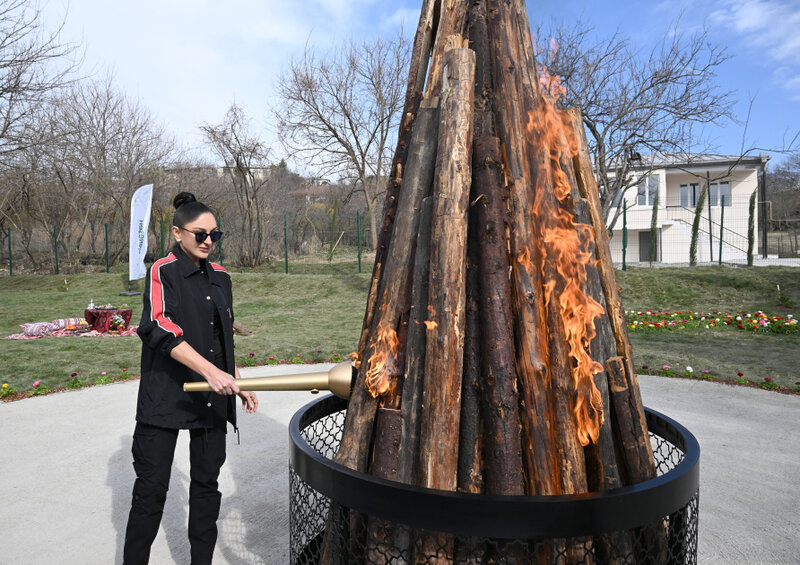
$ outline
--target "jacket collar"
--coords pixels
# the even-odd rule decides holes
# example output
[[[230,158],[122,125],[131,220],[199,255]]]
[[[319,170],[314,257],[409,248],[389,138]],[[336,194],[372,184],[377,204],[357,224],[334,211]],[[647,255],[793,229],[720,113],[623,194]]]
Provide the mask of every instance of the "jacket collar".
[[[209,261],[201,260],[201,266],[197,266],[182,249],[179,245],[175,245],[172,252],[178,260],[180,271],[183,277],[187,278],[204,268],[206,271],[210,282],[217,286],[221,286],[217,274],[211,266]]]

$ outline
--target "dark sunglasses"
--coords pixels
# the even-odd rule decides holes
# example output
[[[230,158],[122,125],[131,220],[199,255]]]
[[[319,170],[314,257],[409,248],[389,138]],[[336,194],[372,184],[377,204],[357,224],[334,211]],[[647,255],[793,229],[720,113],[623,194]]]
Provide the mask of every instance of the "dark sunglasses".
[[[210,237],[212,242],[216,242],[220,240],[223,236],[223,232],[218,230],[212,231],[211,233],[201,232],[195,232],[182,227],[178,228],[182,230],[193,234],[197,243],[201,243],[205,242],[206,238]]]

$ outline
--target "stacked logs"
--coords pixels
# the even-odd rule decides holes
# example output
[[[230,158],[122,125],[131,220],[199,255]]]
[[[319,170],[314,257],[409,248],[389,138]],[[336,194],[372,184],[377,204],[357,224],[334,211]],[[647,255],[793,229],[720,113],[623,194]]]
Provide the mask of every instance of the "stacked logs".
[[[405,104],[359,346],[360,364],[336,461],[349,467],[391,480],[444,490],[507,495],[573,494],[620,487],[655,477],[655,469],[598,195],[579,112],[557,108],[558,84],[536,64],[524,0],[424,0],[414,43]],[[658,545],[659,528],[655,526],[650,537]]]

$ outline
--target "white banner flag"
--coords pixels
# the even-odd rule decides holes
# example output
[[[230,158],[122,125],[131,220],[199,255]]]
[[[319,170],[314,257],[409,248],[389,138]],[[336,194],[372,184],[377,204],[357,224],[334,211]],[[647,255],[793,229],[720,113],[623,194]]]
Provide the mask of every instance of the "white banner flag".
[[[130,281],[146,277],[146,267],[144,261],[148,245],[147,232],[151,213],[152,195],[153,184],[149,184],[141,187],[134,192],[131,202],[130,245],[129,276]]]

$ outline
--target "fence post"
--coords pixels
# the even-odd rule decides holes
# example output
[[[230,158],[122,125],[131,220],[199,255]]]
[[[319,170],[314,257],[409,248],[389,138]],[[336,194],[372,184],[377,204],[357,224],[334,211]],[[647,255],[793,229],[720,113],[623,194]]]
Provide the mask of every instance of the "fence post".
[[[105,243],[105,255],[106,269],[106,273],[109,273],[109,253],[108,230],[108,223],[104,223]]]
[[[162,218],[160,221],[160,253],[161,251],[160,257],[164,257],[165,252],[164,239],[164,222]]]
[[[724,215],[725,199],[724,195],[720,195],[721,199],[720,229],[719,244],[719,263],[721,266],[722,262],[723,233],[724,225]]]
[[[12,247],[12,239],[11,228],[9,227],[7,231],[8,235],[8,248],[9,260],[8,258],[9,264],[9,276],[13,276],[13,270]]]
[[[53,235],[54,244],[55,264],[55,274],[59,274],[59,270],[58,247],[58,230],[57,226],[54,226]]]
[[[713,263],[713,225],[712,218],[711,195],[710,173],[711,172],[707,171],[707,192],[708,204],[709,226],[710,263]]]
[[[627,270],[626,261],[626,253],[628,241],[627,218],[627,202],[625,198],[623,201],[623,214],[622,245],[622,270],[625,271]]]
[[[357,211],[357,240],[358,262],[358,272],[360,273],[362,272],[361,253],[361,240],[360,217],[360,213],[361,212]]]
[[[219,247],[219,262],[222,266],[223,262],[223,252],[222,239],[220,239],[218,243]],[[217,230],[221,230],[221,223],[217,217]]]
[[[285,274],[288,274],[288,237],[287,222],[287,218],[284,214],[284,241],[285,263]]]

